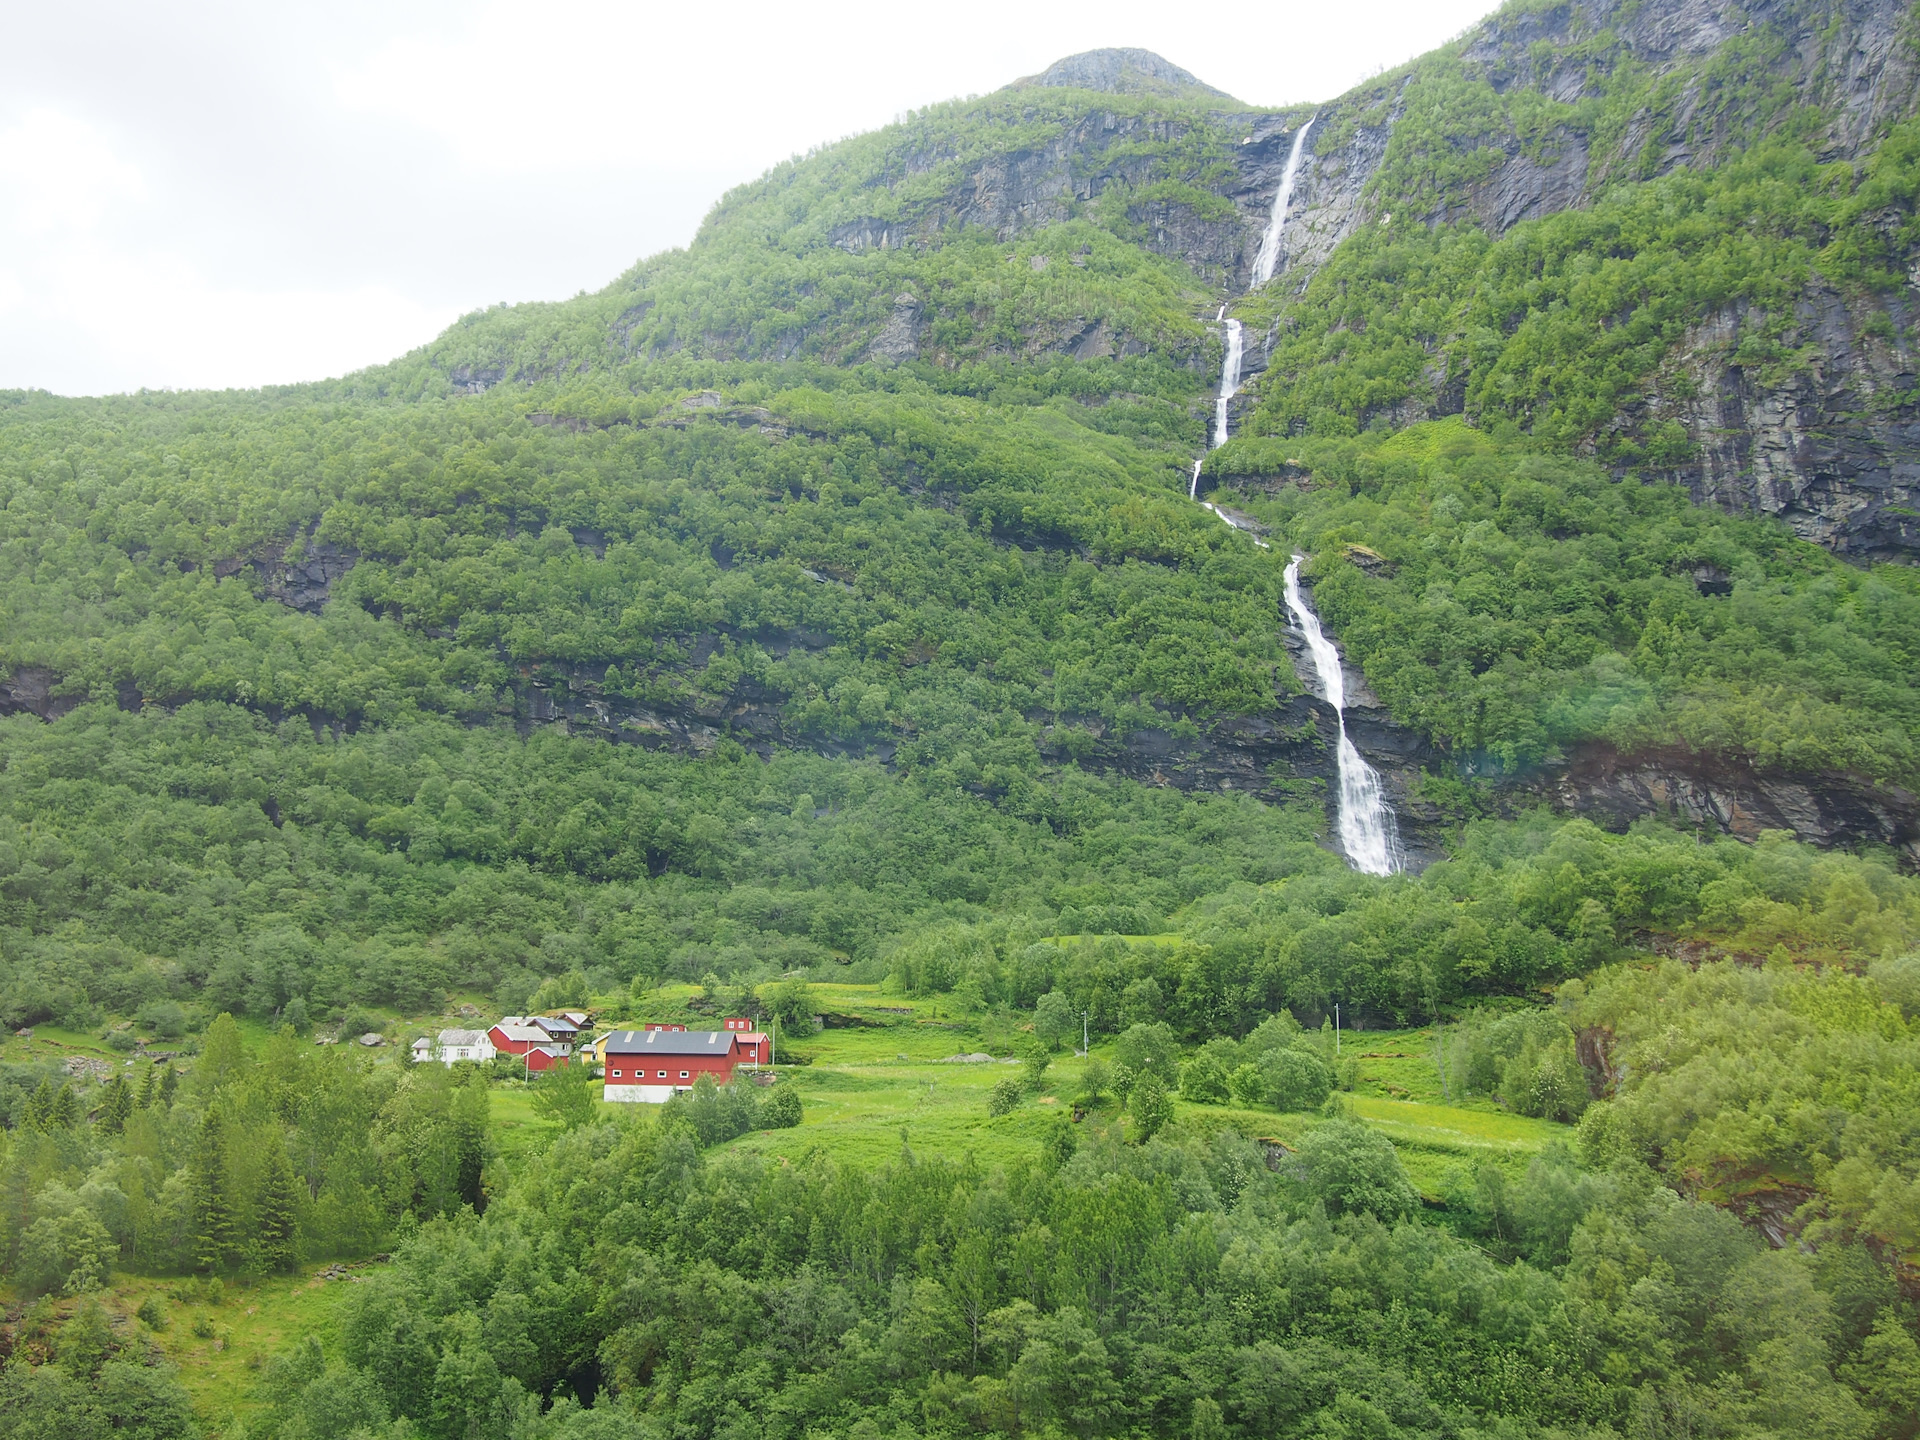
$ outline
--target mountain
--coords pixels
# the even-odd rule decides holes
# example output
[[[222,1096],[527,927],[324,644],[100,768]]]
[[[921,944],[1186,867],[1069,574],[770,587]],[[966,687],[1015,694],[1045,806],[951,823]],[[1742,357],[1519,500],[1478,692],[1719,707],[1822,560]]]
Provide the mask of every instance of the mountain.
[[[1341,862],[1344,733],[1377,771],[1414,869],[1454,852],[1465,831],[1546,806],[1617,829],[1651,818],[1697,833],[1920,854],[1920,590],[1910,552],[1912,291],[1920,153],[1910,12],[1857,0],[1760,8],[1512,5],[1453,44],[1320,107],[1250,108],[1146,51],[1090,51],[982,99],[941,104],[785,164],[722,197],[694,240],[575,300],[476,311],[418,352],[341,380],[260,392],[0,401],[0,707],[11,713],[7,864],[59,833],[48,871],[9,870],[22,934],[106,934],[242,1011],[467,984],[518,1002],[550,972],[728,974],[772,955],[864,965],[940,917],[1030,914],[1046,925],[1153,927],[1221,888]],[[1347,708],[1336,714],[1285,609],[1291,549],[1312,605],[1345,653]],[[84,876],[125,815],[146,813],[174,869]],[[288,868],[232,915],[208,901],[262,843]],[[519,873],[541,876],[542,900],[505,926],[530,953],[479,937]],[[59,946],[21,972],[22,1017],[64,995]],[[1224,445],[1209,446],[1228,333],[1245,341]],[[349,915],[352,945],[405,949],[406,963],[340,959],[318,915]],[[210,957],[283,931],[298,963]],[[1576,921],[1562,915],[1540,955],[1571,955]],[[845,808],[857,845],[812,833]],[[1416,1007],[1402,976],[1372,1003]],[[346,901],[376,874],[385,901]]]

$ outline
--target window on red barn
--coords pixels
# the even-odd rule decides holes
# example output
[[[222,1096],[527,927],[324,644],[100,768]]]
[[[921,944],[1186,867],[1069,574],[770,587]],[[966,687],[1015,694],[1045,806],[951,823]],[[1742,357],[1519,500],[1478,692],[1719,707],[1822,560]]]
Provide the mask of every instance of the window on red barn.
[[[680,1073],[680,1078],[684,1079],[689,1078],[690,1072],[686,1070],[682,1070]]]

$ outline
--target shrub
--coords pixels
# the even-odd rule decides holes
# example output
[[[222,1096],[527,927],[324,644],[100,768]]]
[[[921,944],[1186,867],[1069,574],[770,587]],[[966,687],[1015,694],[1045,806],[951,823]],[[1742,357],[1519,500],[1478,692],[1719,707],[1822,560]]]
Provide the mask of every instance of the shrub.
[[[141,1303],[136,1312],[137,1318],[149,1328],[157,1332],[166,1330],[170,1325],[170,1319],[165,1304],[158,1295],[149,1295]]]
[[[46,1215],[32,1222],[20,1239],[19,1274],[23,1285],[31,1294],[58,1292],[74,1296],[106,1284],[117,1247],[102,1223],[89,1212],[78,1209],[63,1215]]]
[[[141,1007],[136,1016],[136,1023],[158,1039],[176,1040],[185,1034],[187,1027],[187,1017],[183,1008],[176,1002],[169,1000],[149,1001]]]
[[[1173,1105],[1165,1087],[1156,1075],[1150,1072],[1140,1076],[1134,1086],[1128,1106],[1128,1112],[1138,1142],[1143,1143],[1148,1140],[1172,1119]]]
[[[1230,1097],[1229,1074],[1216,1055],[1202,1051],[1182,1067],[1180,1074],[1180,1092],[1183,1098],[1193,1103],[1224,1104]]]
[[[1292,1163],[1296,1179],[1308,1196],[1319,1199],[1330,1214],[1369,1213],[1390,1224],[1414,1214],[1420,1202],[1389,1140],[1362,1124],[1348,1120],[1333,1120],[1312,1130],[1302,1140]]]
[[[993,1086],[988,1099],[988,1113],[990,1117],[997,1117],[1010,1113],[1018,1106],[1024,1094],[1024,1085],[1019,1077],[1008,1076],[1003,1078]]]
[[[1325,1102],[1333,1087],[1333,1077],[1327,1066],[1315,1054],[1297,1049],[1270,1052],[1261,1060],[1260,1067],[1267,1103],[1280,1110],[1295,1111],[1316,1108]]]
[[[803,1108],[799,1092],[790,1084],[778,1084],[761,1108],[760,1117],[762,1128],[794,1128],[802,1124]]]

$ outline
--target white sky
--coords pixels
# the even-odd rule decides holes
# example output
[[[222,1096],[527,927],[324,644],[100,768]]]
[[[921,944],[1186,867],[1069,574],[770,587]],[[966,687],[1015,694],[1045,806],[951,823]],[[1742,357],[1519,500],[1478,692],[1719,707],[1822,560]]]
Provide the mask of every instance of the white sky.
[[[1331,98],[1374,71],[1434,47],[1495,7],[1492,0],[1356,0],[1219,8],[1119,0],[1054,5],[985,0],[959,6],[631,3],[555,0],[541,6],[423,0],[192,0],[188,3],[0,1],[0,385],[85,395],[146,387],[244,386],[325,377],[391,358],[429,339],[460,313],[499,300],[554,299],[601,286],[641,256],[686,243],[718,195],[789,155],[941,99],[992,90],[1074,52],[1106,46],[1148,47],[1247,102],[1276,105]]]

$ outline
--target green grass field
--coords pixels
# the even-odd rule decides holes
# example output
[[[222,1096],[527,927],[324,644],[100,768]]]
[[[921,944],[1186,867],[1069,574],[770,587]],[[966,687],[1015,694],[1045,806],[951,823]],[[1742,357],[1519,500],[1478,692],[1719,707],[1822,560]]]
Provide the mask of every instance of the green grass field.
[[[798,1130],[761,1132],[733,1143],[744,1150],[792,1158],[817,1150],[862,1163],[897,1156],[904,1139],[918,1153],[971,1156],[990,1164],[1027,1153],[1079,1089],[1080,1058],[1058,1055],[1040,1092],[1007,1116],[988,1118],[987,1094],[998,1080],[1017,1071],[1008,1062],[1022,1036],[1008,1025],[953,1018],[943,1006],[883,995],[878,986],[815,986],[822,1010],[873,1020],[871,1027],[830,1028],[792,1045],[789,1054],[808,1063],[780,1068],[802,1094],[807,1118]],[[1485,1099],[1455,1100],[1444,1095],[1432,1056],[1433,1032],[1349,1032],[1341,1037],[1342,1056],[1360,1061],[1354,1091],[1341,1097],[1346,1111],[1390,1138],[1418,1189],[1434,1199],[1444,1192],[1450,1171],[1491,1161],[1518,1168],[1556,1139],[1571,1139],[1571,1127],[1512,1114]],[[1226,1128],[1291,1144],[1320,1117],[1176,1102],[1176,1122],[1205,1129]],[[987,1052],[997,1061],[957,1064],[951,1056]]]
[[[293,1341],[312,1333],[330,1346],[337,1306],[359,1278],[379,1268],[378,1263],[359,1263],[332,1278],[320,1278],[330,1266],[313,1266],[296,1275],[223,1282],[216,1302],[199,1280],[116,1275],[108,1288],[92,1297],[104,1307],[117,1340],[123,1345],[151,1344],[176,1366],[201,1420],[216,1429],[258,1407],[256,1379],[263,1365]],[[158,1296],[168,1321],[158,1331],[136,1318],[143,1301]],[[63,1299],[51,1302],[55,1317],[62,1320],[84,1301]]]

